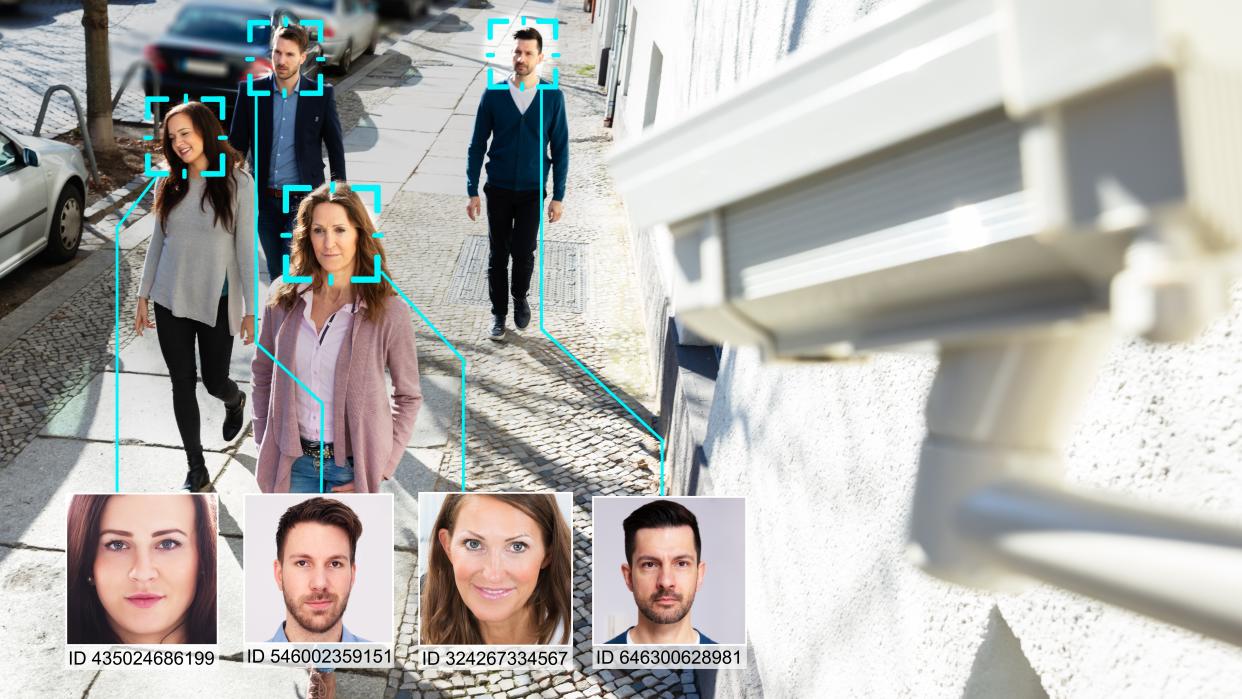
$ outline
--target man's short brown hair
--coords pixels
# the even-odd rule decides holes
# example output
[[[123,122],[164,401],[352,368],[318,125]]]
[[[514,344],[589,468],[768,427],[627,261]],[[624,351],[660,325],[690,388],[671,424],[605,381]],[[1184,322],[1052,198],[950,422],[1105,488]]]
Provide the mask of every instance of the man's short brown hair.
[[[306,53],[309,43],[309,34],[307,30],[299,25],[290,24],[286,26],[281,27],[274,33],[272,45],[274,47],[277,40],[284,39],[292,41],[298,45],[300,53]]]
[[[283,561],[283,547],[289,533],[295,525],[305,522],[313,522],[341,528],[350,540],[350,562],[355,560],[356,544],[362,533],[362,523],[354,511],[339,500],[321,497],[314,497],[293,505],[281,516],[276,533],[277,559]]]
[[[528,27],[516,31],[513,36],[515,40],[535,40],[537,43],[538,53],[542,54],[543,43],[541,34],[534,27]]]

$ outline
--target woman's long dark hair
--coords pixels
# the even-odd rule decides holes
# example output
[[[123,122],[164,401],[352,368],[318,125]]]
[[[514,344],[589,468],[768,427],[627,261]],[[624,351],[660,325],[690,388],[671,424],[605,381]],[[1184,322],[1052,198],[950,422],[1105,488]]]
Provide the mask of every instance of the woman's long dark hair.
[[[109,623],[96,589],[90,582],[99,545],[100,523],[103,511],[111,495],[74,495],[69,506],[67,539],[68,577],[67,615],[69,644],[116,644],[122,643]],[[195,514],[194,534],[198,558],[198,569],[195,592],[185,620],[187,644],[216,644],[216,552],[217,519],[213,501],[206,495],[184,494],[193,499]]]
[[[572,633],[571,552],[571,533],[552,494],[523,494],[480,493],[476,494],[450,494],[445,498],[433,527],[429,542],[428,571],[423,582],[421,598],[421,624],[420,643],[428,645],[483,645],[484,641],[477,621],[458,593],[451,562],[438,537],[440,529],[454,531],[458,514],[467,497],[492,497],[517,509],[535,520],[541,531],[548,562],[541,570],[533,593],[528,601],[540,644],[568,644]],[[552,638],[558,624],[562,626],[562,638]]]
[[[181,175],[189,167],[172,148],[172,136],[168,125],[173,117],[183,113],[189,116],[194,130],[201,138],[209,169],[218,168],[221,152],[225,157],[225,177],[205,178],[204,192],[198,205],[204,213],[209,199],[214,213],[214,223],[235,234],[236,230],[235,211],[236,180],[234,172],[244,164],[244,156],[227,142],[219,139],[223,132],[220,122],[213,110],[200,102],[189,102],[180,104],[169,110],[164,120],[164,133],[162,139],[162,150],[171,174],[162,178],[156,189],[155,209],[159,222],[168,234],[166,227],[169,214],[188,194],[188,178]]]

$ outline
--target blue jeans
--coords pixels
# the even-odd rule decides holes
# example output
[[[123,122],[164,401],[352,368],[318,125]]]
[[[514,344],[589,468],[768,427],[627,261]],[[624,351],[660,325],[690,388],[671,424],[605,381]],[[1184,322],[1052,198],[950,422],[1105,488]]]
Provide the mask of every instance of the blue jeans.
[[[258,219],[257,226],[259,241],[265,255],[270,279],[274,280],[282,274],[282,256],[289,253],[290,240],[280,237],[281,232],[291,232],[295,224],[296,208],[299,201],[298,197],[291,196],[290,213],[286,214],[282,212],[282,200],[272,196],[263,191],[259,195]]]
[[[304,455],[299,457],[293,462],[291,476],[289,493],[319,493],[320,487],[319,458]],[[348,458],[346,466],[337,465],[334,459],[325,457],[323,461],[323,492],[330,492],[333,487],[347,484],[354,480],[353,457]]]

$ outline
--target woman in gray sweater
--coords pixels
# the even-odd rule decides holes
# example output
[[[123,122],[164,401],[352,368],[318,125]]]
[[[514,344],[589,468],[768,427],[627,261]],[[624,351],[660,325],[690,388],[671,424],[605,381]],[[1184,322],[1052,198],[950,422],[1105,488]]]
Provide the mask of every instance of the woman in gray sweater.
[[[205,389],[225,404],[224,440],[231,441],[242,429],[246,396],[228,374],[234,336],[240,334],[246,345],[254,340],[254,181],[243,168],[243,156],[220,138],[223,130],[213,110],[198,101],[175,106],[166,116],[162,148],[170,170],[156,188],[155,206],[156,224],[146,255],[135,318],[135,330],[140,337],[145,329],[158,327],[158,341],[171,378],[174,413],[189,465],[183,489],[199,492],[210,484],[201,445],[195,354],[196,343]],[[155,300],[154,323],[148,309],[147,299]]]

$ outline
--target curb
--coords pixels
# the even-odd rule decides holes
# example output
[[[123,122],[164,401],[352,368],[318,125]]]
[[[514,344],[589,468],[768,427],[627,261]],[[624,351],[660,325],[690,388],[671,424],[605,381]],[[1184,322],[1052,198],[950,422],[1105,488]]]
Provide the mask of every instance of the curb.
[[[118,210],[135,199],[145,185],[145,175],[137,175],[131,181],[107,194],[88,207],[84,214],[85,223],[98,224],[102,219]]]
[[[0,353],[21,340],[25,333],[70,299],[74,295],[112,267],[114,254],[111,248],[101,248],[52,282],[0,319]]]

